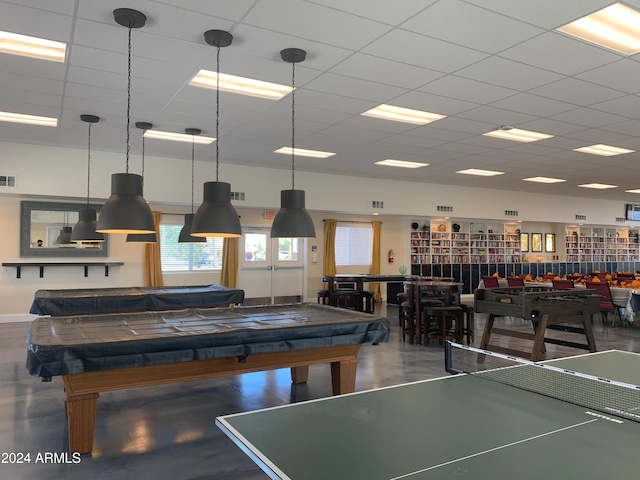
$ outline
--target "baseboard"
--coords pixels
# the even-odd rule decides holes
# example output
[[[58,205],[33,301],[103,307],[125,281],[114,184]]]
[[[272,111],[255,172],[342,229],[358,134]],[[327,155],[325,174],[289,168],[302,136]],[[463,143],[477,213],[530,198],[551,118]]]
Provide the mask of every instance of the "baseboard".
[[[0,324],[9,323],[26,322],[30,322],[37,317],[37,315],[27,314],[0,314]]]

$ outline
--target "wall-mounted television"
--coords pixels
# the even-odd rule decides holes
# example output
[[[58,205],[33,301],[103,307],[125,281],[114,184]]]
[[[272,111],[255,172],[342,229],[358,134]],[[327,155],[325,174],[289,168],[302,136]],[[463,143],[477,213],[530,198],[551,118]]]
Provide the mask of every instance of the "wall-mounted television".
[[[626,204],[626,219],[630,221],[640,221],[640,205],[638,204]]]

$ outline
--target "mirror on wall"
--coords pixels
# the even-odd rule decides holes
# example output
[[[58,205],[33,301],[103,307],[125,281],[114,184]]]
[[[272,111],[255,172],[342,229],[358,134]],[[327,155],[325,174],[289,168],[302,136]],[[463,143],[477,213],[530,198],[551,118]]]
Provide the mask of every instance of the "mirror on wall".
[[[20,252],[20,257],[108,257],[108,235],[105,236],[105,242],[88,244],[84,243],[73,243],[66,241],[63,234],[70,231],[77,222],[80,209],[86,208],[86,204],[80,204],[48,202],[21,201]],[[89,207],[97,210],[99,215],[100,205],[90,205]]]

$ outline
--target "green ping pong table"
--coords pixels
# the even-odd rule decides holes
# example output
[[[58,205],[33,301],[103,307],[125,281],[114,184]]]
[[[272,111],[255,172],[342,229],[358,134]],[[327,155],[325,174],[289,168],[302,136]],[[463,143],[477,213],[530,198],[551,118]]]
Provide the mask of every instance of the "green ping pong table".
[[[517,359],[486,351],[468,349],[480,367],[476,373],[451,376],[261,410],[218,417],[215,423],[272,479],[316,480],[417,480],[450,478],[485,479],[637,479],[640,471],[640,370],[640,354],[616,351],[594,353],[545,362],[493,367],[489,355],[513,360]],[[526,388],[537,382],[560,389],[559,396],[572,395],[585,407],[513,386],[519,382]],[[526,380],[528,368],[550,369],[562,379]],[[486,379],[494,372],[517,374],[520,380],[510,385]],[[574,386],[574,380],[588,382],[582,386]],[[613,392],[600,392],[614,386]]]

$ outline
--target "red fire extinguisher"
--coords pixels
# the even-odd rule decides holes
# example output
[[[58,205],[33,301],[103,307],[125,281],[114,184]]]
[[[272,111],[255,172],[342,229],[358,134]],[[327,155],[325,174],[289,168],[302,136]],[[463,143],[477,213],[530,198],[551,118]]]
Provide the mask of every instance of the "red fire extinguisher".
[[[393,249],[390,249],[388,252],[388,263],[394,263],[394,253]]]

